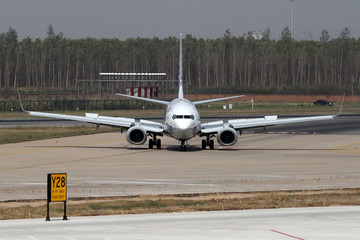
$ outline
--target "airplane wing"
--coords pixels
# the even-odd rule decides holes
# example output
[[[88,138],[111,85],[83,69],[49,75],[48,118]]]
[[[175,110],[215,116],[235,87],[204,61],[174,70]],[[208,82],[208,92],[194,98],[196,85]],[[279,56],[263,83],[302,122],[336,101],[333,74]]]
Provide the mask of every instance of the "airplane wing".
[[[81,116],[62,114],[47,113],[43,112],[30,111],[26,111],[30,116],[34,116],[52,118],[69,120],[89,123],[99,125],[109,126],[116,127],[120,127],[124,129],[128,129],[134,126],[142,127],[147,133],[158,134],[162,134],[164,130],[164,127],[162,123],[155,122],[146,120],[141,120],[138,122],[131,118],[117,117],[100,116],[99,114],[90,113],[86,113],[85,116]]]
[[[218,121],[207,123],[201,124],[201,131],[200,135],[211,136],[209,135],[217,134],[226,128],[231,128],[237,131],[240,131],[244,129],[257,128],[261,127],[265,128],[265,127],[284,124],[304,122],[330,120],[335,118],[341,114],[345,97],[344,93],[339,111],[336,115],[311,116],[307,117],[281,118],[279,119],[277,115],[264,116],[263,118],[259,118],[241,119],[230,120],[226,123],[223,121]]]
[[[27,113],[31,116],[43,117],[69,120],[83,122],[99,125],[103,125],[108,126],[125,128],[126,129],[130,128],[134,126],[141,126],[146,132],[151,133],[161,134],[163,131],[163,124],[146,120],[141,120],[137,123],[134,118],[116,117],[100,116],[99,114],[91,113],[86,113],[85,116],[82,116],[63,114],[50,113],[33,111],[28,111],[24,109],[22,103],[20,93],[19,94],[20,105],[22,110]]]
[[[98,125],[114,126],[115,127],[129,128],[135,124],[135,119],[118,117],[113,117],[101,116],[98,114],[90,113],[86,113],[85,116],[81,116],[62,114],[47,113],[43,112],[30,111],[26,111],[30,116],[34,116],[52,118],[69,120],[90,123]]]
[[[209,134],[216,134],[225,127],[229,127],[234,129],[238,131],[245,129],[264,127],[285,124],[303,122],[316,121],[329,120],[333,119],[337,116],[335,115],[316,116],[308,117],[282,118],[279,119],[277,115],[273,116],[265,116],[261,118],[241,119],[229,120],[227,124],[222,121],[218,121],[207,123],[201,124],[201,133],[206,135]]]
[[[265,116],[264,118],[250,119],[229,120],[229,125],[231,125],[235,130],[260,127],[264,127],[283,124],[293,123],[306,122],[313,121],[330,120],[335,118],[335,116],[333,115],[326,115],[324,116],[302,117],[291,118],[287,118],[279,119],[278,116]]]
[[[162,134],[164,131],[164,124],[147,120],[143,120],[143,119],[139,122],[141,126],[141,127],[145,129],[148,133]]]

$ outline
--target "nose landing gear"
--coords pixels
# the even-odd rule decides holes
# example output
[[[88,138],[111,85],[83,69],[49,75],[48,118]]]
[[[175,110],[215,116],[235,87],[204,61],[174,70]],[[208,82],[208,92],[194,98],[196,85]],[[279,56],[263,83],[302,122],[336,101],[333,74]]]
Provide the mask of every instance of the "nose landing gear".
[[[186,149],[186,144],[185,146],[186,141],[184,140],[179,140],[181,141],[180,150],[180,151],[184,151],[185,153]]]

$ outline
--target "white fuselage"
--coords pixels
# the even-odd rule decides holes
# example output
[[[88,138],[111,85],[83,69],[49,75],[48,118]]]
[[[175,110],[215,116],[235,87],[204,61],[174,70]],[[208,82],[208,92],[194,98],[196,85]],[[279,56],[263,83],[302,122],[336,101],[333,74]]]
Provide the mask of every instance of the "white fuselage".
[[[165,117],[165,133],[174,138],[178,140],[182,140],[184,141],[188,140],[192,138],[200,132],[201,128],[200,117],[199,113],[196,108],[192,102],[186,99],[181,99],[177,98],[170,102],[166,108]]]

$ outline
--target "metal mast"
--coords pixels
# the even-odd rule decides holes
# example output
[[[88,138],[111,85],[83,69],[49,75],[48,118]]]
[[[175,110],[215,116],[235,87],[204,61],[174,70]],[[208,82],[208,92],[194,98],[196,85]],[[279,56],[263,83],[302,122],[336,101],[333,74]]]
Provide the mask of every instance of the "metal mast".
[[[296,0],[289,0],[291,5],[291,20],[290,18],[291,22],[291,36],[294,40],[294,1]]]

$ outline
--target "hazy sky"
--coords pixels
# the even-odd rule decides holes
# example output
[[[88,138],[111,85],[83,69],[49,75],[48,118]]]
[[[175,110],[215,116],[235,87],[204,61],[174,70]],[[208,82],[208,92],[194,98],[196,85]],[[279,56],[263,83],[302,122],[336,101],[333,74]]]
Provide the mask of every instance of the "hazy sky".
[[[271,38],[278,39],[283,28],[290,25],[290,0],[0,0],[0,33],[6,32],[11,27],[17,31],[20,40],[28,36],[32,38],[45,38],[48,25],[52,24],[56,33],[62,32],[66,38],[83,38],[87,37],[104,38],[117,38],[124,39],[134,37],[157,37],[162,38],[170,36],[178,36],[180,32],[204,38],[215,38],[223,36],[226,29],[230,29],[233,35],[238,36],[250,30],[263,30],[269,26],[271,31]],[[344,27],[349,27],[352,32],[352,36],[358,38],[360,34],[360,0],[295,0],[295,39],[308,39],[319,40],[321,29],[328,29],[331,37],[337,37]]]

